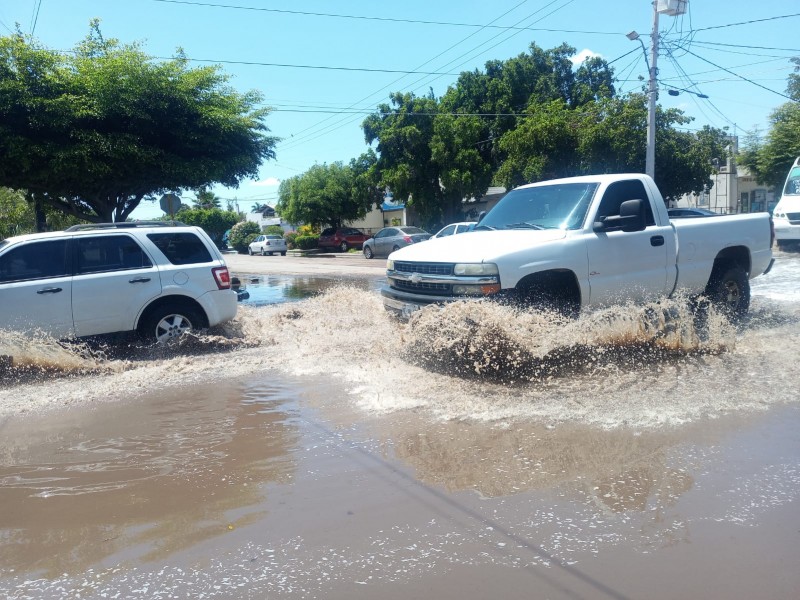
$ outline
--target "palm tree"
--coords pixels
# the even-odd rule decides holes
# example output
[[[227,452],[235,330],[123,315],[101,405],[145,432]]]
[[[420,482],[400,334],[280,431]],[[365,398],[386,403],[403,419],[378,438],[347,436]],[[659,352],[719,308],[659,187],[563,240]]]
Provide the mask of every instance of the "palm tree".
[[[221,208],[221,201],[214,193],[206,188],[201,188],[196,191],[196,197],[193,201],[194,206],[197,208],[209,209],[210,208]]]

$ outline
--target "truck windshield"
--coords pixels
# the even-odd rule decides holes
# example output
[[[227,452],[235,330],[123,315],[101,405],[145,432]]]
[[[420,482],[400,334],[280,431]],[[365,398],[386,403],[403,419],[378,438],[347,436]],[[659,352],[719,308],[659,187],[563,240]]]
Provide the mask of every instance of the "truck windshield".
[[[783,193],[784,196],[789,195],[800,195],[800,166],[795,166],[790,170]]]
[[[511,190],[481,221],[475,229],[578,229],[582,227],[589,207],[599,184],[587,182],[581,183],[556,184]]]

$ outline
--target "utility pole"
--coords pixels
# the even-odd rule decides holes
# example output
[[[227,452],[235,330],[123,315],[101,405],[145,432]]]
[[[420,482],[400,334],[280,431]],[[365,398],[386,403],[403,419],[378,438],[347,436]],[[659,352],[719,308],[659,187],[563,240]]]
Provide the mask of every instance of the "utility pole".
[[[656,123],[656,103],[658,94],[657,83],[658,34],[659,14],[657,7],[657,3],[653,2],[654,7],[653,16],[653,24],[651,38],[652,42],[651,49],[651,59],[649,67],[648,110],[648,118],[645,173],[652,178],[655,178],[655,145]]]
[[[652,0],[653,10],[653,24],[651,36],[651,52],[649,61],[644,43],[636,31],[631,31],[626,37],[633,41],[639,41],[642,45],[648,69],[649,80],[648,85],[648,108],[645,173],[654,179],[655,176],[655,148],[656,126],[656,103],[658,95],[658,85],[657,80],[658,74],[657,65],[659,38],[658,30],[659,24],[659,14],[663,13],[672,16],[683,15],[686,11],[688,0]]]

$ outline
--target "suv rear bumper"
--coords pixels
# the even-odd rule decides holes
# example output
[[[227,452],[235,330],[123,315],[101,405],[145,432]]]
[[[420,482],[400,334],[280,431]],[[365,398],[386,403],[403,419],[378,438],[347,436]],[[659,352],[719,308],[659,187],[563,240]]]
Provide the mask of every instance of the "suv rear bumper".
[[[208,292],[197,298],[198,303],[201,305],[207,317],[209,326],[214,326],[220,323],[231,320],[236,316],[238,307],[238,299],[236,291],[229,289],[224,290],[216,290]]]

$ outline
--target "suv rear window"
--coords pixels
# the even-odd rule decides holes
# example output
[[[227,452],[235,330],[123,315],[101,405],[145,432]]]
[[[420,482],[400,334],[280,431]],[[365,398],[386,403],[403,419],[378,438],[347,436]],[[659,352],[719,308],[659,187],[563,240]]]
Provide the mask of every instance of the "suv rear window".
[[[212,262],[213,258],[200,238],[193,233],[171,232],[173,233],[151,233],[146,235],[173,265],[180,265]]]

